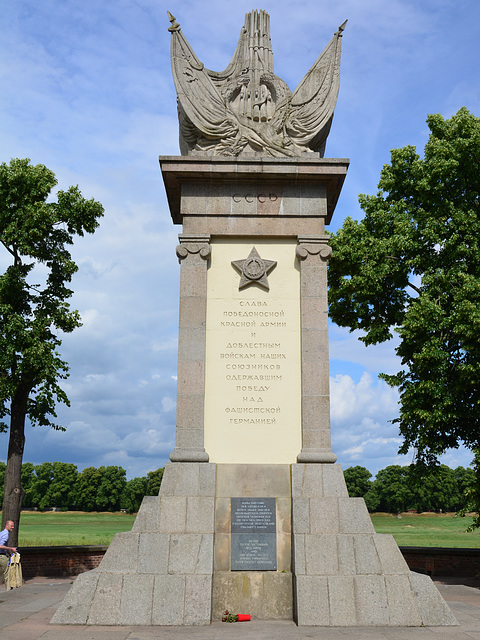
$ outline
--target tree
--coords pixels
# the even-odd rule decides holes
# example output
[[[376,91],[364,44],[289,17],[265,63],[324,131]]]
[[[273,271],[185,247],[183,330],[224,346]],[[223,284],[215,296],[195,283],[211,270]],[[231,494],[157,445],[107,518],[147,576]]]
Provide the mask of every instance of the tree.
[[[393,513],[398,513],[405,511],[409,508],[412,497],[409,480],[409,467],[403,467],[399,465],[391,465],[379,471],[376,477],[372,488],[375,492],[378,503],[378,510]]]
[[[31,500],[31,495],[33,484],[35,480],[35,468],[33,463],[28,462],[22,464],[21,471],[21,484],[25,492],[25,494],[22,503],[22,507],[32,507],[37,506]],[[2,484],[3,486],[3,480],[1,480]]]
[[[418,512],[429,511],[448,511],[453,507],[457,491],[457,482],[454,470],[443,464],[442,465],[426,470],[422,467],[418,468],[413,465],[410,468],[410,485],[412,492],[411,504]]]
[[[362,331],[361,340],[367,345],[387,341],[395,330],[401,338],[396,351],[401,360],[401,370],[394,375],[381,375],[391,386],[398,387],[400,395],[399,416],[394,419],[403,437],[400,453],[415,449],[417,463],[433,464],[447,449],[456,448],[462,443],[473,451],[480,450],[480,269],[480,120],[463,108],[448,121],[437,115],[430,115],[427,120],[431,132],[422,158],[409,146],[391,151],[391,163],[382,167],[378,195],[359,197],[365,216],[360,222],[347,218],[339,231],[331,237],[333,256],[329,269],[329,305],[331,318],[339,325]]]
[[[458,510],[465,509],[469,501],[469,497],[475,489],[476,479],[475,471],[471,467],[465,468],[460,466],[454,469],[456,481],[456,490],[453,501],[453,508],[458,511]]]
[[[480,474],[480,450],[476,450],[473,462],[472,463],[473,469],[475,476],[475,482],[466,486],[465,490],[466,504],[459,513],[463,518],[468,512],[476,512],[476,516],[474,517],[472,525],[466,529],[471,532],[480,527],[480,480],[479,482]]]
[[[87,467],[78,475],[77,486],[77,504],[79,509],[83,511],[93,511],[97,510],[97,494],[101,479],[101,473],[96,467]]]
[[[146,477],[136,477],[126,482],[126,483],[121,500],[121,508],[126,510],[130,513],[138,512],[144,496],[147,495],[148,487],[148,481]]]
[[[365,467],[359,465],[347,468],[344,472],[344,475],[348,491],[350,497],[364,497],[371,487],[373,482],[369,479],[373,476]]]
[[[54,475],[53,463],[49,462],[45,462],[39,465],[35,465],[34,470],[35,475],[33,477],[29,486],[26,490],[25,495],[31,505],[37,507],[42,510],[50,506],[48,495],[49,488],[53,482],[53,473]]]
[[[147,487],[147,493],[144,495],[154,496],[158,496],[162,480],[163,479],[164,467],[156,470],[147,472],[147,478],[148,482]]]
[[[79,509],[85,511],[116,511],[120,509],[122,496],[126,483],[126,472],[123,468],[115,466],[102,466],[99,468],[89,467],[84,469],[78,476],[76,496]]]
[[[76,465],[71,463],[52,462],[53,472],[53,476],[52,481],[48,488],[45,499],[45,507],[56,507],[65,510],[76,506],[76,484],[78,476],[78,471]]]
[[[364,496],[365,503],[369,512],[375,512],[379,510],[380,501],[380,497],[376,487],[375,482],[373,482],[370,488]]]
[[[75,237],[94,232],[104,209],[97,201],[84,199],[77,186],[57,193],[56,201],[51,201],[51,191],[57,183],[54,173],[42,165],[31,166],[29,159],[14,159],[8,164],[0,164],[0,239],[11,260],[11,264],[0,278],[0,419],[10,415],[10,429],[2,513],[2,524],[8,519],[14,520],[15,528],[11,535],[13,545],[17,543],[20,511],[24,493],[21,483],[21,469],[25,438],[25,422],[28,417],[31,424],[63,429],[61,425],[54,423],[56,402],[70,403],[60,383],[68,374],[68,364],[61,359],[57,350],[61,343],[60,334],[70,332],[81,325],[79,313],[70,309],[68,301],[73,292],[68,286],[77,267],[68,250]],[[8,425],[2,421],[0,429],[8,431]]]
[[[42,510],[51,507],[67,508],[75,506],[76,500],[76,490],[78,473],[76,465],[71,463],[55,462],[46,462],[35,466],[31,463],[22,463],[22,485],[25,491],[24,506],[37,507]]]
[[[122,467],[114,466],[101,466],[99,470],[101,477],[97,493],[97,503],[96,510],[101,511],[116,511],[120,510],[121,498],[125,488],[126,482],[126,471]]]

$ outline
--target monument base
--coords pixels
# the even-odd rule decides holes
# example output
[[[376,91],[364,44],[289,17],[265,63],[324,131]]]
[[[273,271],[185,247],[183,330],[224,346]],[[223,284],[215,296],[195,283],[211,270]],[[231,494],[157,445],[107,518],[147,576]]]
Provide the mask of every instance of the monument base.
[[[392,536],[376,534],[362,498],[349,498],[340,464],[257,465],[196,463],[168,463],[158,497],[145,497],[131,532],[116,535],[99,567],[78,577],[50,622],[61,624],[123,625],[209,625],[212,619],[219,621],[225,608],[234,613],[250,613],[253,619],[294,619],[298,625],[333,626],[433,626],[458,624],[430,578],[410,571]],[[232,571],[232,499],[274,499],[275,561],[272,569],[264,571]]]
[[[450,610],[429,577],[411,572],[392,536],[375,532],[363,498],[349,498],[340,464],[297,464],[292,466],[292,528],[295,607],[294,618],[298,625],[333,626],[430,626],[458,624]]]

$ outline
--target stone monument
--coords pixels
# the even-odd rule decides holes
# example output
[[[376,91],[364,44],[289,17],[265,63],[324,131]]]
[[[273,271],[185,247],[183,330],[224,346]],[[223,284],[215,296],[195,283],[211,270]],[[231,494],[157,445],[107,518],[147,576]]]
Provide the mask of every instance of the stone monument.
[[[348,167],[348,160],[323,158],[338,92],[342,25],[294,92],[274,73],[268,13],[262,11],[248,13],[232,60],[224,72],[209,71],[198,59],[171,14],[172,68],[178,99],[181,156],[159,158],[173,222],[184,226],[176,252],[181,266],[176,445],[165,470],[159,496],[145,498],[131,532],[116,535],[99,568],[79,576],[51,622],[76,624],[205,625],[221,618],[223,610],[250,613],[254,619],[294,619],[298,625],[343,626],[399,625],[404,626],[457,624],[429,577],[410,572],[392,536],[375,533],[363,499],[348,497],[343,474],[330,445],[329,376],[327,320],[327,264],[331,254],[325,229],[332,217]]]

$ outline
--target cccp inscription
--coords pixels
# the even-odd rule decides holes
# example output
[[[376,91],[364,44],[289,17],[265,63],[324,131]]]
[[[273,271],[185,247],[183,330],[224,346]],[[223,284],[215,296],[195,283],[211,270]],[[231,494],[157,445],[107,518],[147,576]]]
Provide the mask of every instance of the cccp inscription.
[[[278,199],[278,195],[275,193],[261,193],[257,194],[251,193],[242,194],[236,193],[232,195],[233,202],[238,203],[244,201],[248,203],[252,203],[256,200],[260,203],[264,203],[268,201],[274,202]]]

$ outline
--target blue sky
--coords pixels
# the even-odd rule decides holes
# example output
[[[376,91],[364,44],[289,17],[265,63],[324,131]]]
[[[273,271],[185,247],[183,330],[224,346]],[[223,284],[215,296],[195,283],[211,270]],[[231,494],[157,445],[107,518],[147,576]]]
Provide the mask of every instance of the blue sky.
[[[55,171],[61,189],[77,183],[84,196],[102,201],[106,214],[96,235],[78,240],[73,251],[80,270],[74,277],[72,305],[80,310],[84,326],[63,339],[62,354],[72,368],[66,386],[72,408],[59,407],[58,415],[66,433],[28,427],[24,460],[36,463],[58,460],[84,466],[122,465],[130,478],[164,465],[174,445],[179,266],[174,252],[180,228],[171,223],[158,162],[158,155],[179,155],[176,98],[171,74],[167,8],[173,13],[200,60],[211,70],[224,70],[233,54],[245,13],[260,6],[241,0],[231,4],[216,0],[194,1],[122,0],[111,2],[61,0],[17,1],[0,4],[0,162],[24,156]],[[462,106],[480,116],[480,4],[475,0],[341,0],[278,1],[261,7],[270,12],[275,71],[294,90],[340,24],[349,19],[343,39],[340,93],[325,156],[351,159],[351,165],[330,229],[335,232],[346,216],[362,217],[357,198],[359,193],[375,193],[381,166],[389,160],[391,149],[413,143],[421,152],[428,136],[426,114],[438,112],[448,118]],[[397,457],[399,440],[396,427],[388,422],[397,416],[397,394],[377,378],[378,373],[397,371],[394,342],[367,348],[345,330],[332,326],[330,336],[333,449],[343,467],[360,463],[373,473],[390,464],[408,464],[413,456]],[[443,460],[451,466],[469,465],[471,454],[461,450],[448,453]],[[7,434],[0,435],[0,459],[6,460]],[[0,267],[5,268],[8,257],[0,255]]]

